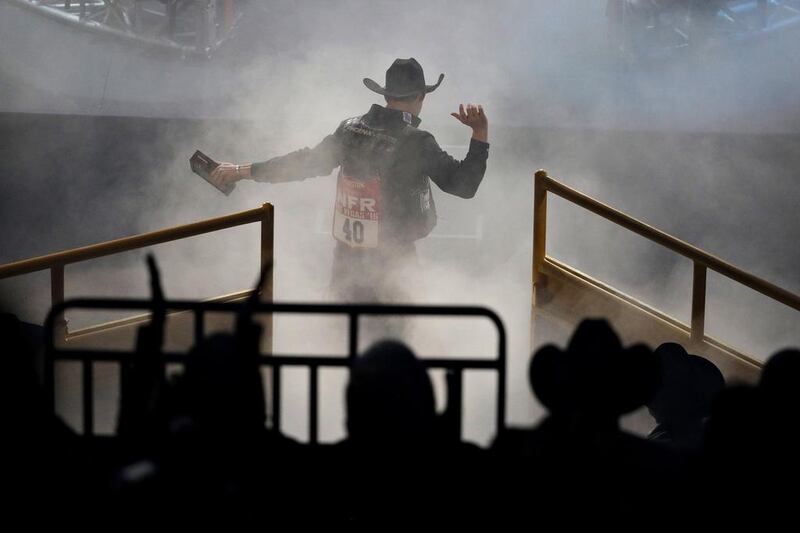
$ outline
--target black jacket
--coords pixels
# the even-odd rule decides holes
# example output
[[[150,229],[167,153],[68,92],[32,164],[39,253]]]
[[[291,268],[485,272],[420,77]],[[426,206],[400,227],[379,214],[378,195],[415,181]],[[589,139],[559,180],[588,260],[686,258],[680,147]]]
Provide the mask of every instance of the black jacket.
[[[410,242],[428,234],[436,223],[435,207],[430,191],[430,179],[445,192],[470,199],[476,192],[485,172],[489,144],[472,139],[468,153],[464,161],[457,161],[440,148],[432,134],[416,128],[421,120],[409,113],[373,105],[367,114],[343,121],[335,131],[314,148],[306,148],[253,165],[252,174],[255,180],[274,183],[300,180],[310,177],[329,175],[338,165],[348,169],[348,174],[356,177],[369,175],[375,169],[381,177],[381,192],[383,199],[383,223],[381,240],[385,241]]]

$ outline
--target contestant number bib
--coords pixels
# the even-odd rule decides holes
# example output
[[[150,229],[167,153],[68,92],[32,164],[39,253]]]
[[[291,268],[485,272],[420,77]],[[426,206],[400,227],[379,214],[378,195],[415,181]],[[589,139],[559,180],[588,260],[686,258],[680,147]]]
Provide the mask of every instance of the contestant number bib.
[[[336,239],[345,244],[355,248],[374,248],[378,246],[381,215],[380,188],[380,179],[376,176],[364,181],[340,174],[338,179],[336,201],[333,225],[333,234]]]

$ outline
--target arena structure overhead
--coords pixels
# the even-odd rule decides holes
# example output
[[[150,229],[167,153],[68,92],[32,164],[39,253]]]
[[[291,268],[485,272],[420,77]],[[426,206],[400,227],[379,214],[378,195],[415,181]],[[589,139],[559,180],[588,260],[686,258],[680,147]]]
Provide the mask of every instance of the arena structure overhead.
[[[207,57],[223,44],[232,31],[238,17],[238,9],[234,0],[166,0],[64,0],[60,1],[44,0],[10,0],[16,4],[40,15],[62,23],[71,28],[111,37],[135,46],[150,46],[163,53],[177,53],[183,56],[194,56]]]

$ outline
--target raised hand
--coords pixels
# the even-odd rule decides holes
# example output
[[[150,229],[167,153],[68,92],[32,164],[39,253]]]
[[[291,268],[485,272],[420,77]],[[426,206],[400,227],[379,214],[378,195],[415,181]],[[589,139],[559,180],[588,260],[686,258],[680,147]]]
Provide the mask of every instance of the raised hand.
[[[481,105],[467,104],[466,109],[464,104],[460,104],[458,112],[450,113],[463,124],[472,128],[473,132],[473,138],[485,142],[487,141],[488,133],[488,120]]]

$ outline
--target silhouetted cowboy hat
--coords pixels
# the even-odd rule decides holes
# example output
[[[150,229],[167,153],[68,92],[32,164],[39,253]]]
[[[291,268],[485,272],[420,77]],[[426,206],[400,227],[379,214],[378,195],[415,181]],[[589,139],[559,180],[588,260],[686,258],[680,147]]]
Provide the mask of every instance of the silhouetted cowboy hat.
[[[709,416],[713,399],[725,388],[725,380],[719,369],[710,361],[702,357],[688,353],[682,346],[676,343],[669,342],[661,345],[654,352],[659,361],[661,381],[659,389],[647,405],[655,415],[670,413],[680,415]]]
[[[367,88],[377,93],[394,98],[406,98],[416,94],[433,92],[440,85],[445,75],[441,73],[435,85],[426,85],[422,67],[414,58],[404,59],[397,58],[386,72],[386,86],[382,87],[376,82],[369,78],[364,78],[363,82]]]
[[[605,320],[584,320],[574,332],[565,351],[551,344],[536,351],[529,367],[529,380],[534,393],[544,406],[552,413],[583,411],[616,416],[632,411],[650,401],[659,384],[659,361],[647,346],[639,344],[624,348],[615,332]]]

